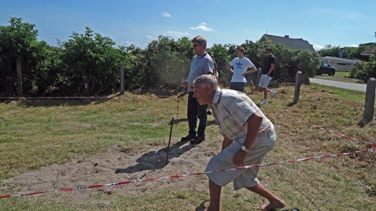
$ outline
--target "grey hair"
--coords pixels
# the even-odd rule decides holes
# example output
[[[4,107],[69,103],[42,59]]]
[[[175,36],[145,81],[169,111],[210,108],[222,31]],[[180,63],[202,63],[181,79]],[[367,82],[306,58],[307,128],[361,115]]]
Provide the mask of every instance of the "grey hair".
[[[202,36],[198,36],[194,37],[191,41],[192,42],[196,42],[200,45],[203,45],[206,49],[207,42],[206,38],[205,38]]]
[[[215,90],[218,88],[218,82],[215,76],[210,74],[205,74],[203,75],[202,75],[195,79],[193,83],[195,85],[208,85]]]

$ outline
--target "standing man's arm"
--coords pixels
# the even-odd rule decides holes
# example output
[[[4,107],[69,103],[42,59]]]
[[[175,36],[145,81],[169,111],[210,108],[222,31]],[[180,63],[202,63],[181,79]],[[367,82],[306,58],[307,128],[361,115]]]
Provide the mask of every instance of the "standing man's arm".
[[[217,79],[219,78],[219,71],[217,63],[214,61],[213,60],[214,64],[214,74]]]
[[[272,62],[270,69],[267,74],[269,76],[274,69],[275,64],[273,63]]]
[[[203,72],[204,70],[203,74],[214,74],[214,61],[211,59],[206,58],[206,65],[204,65],[204,69]]]
[[[257,70],[254,64],[247,58],[246,61],[247,61],[246,64],[246,68],[247,68],[243,74],[241,75],[244,76],[248,74],[250,74],[256,72],[257,72]]]
[[[271,57],[269,58],[270,68],[267,74],[269,76],[271,74],[275,67],[275,58],[273,57]]]
[[[229,63],[227,66],[227,70],[228,70],[230,74],[233,74],[233,70],[231,65]]]
[[[251,66],[253,67],[249,69],[251,69],[251,70],[247,72],[252,73],[257,72],[257,70],[255,66]]]
[[[257,72],[257,70],[255,66],[251,66],[253,67],[247,69],[247,70],[243,75],[243,76],[247,74],[251,74],[252,73]]]

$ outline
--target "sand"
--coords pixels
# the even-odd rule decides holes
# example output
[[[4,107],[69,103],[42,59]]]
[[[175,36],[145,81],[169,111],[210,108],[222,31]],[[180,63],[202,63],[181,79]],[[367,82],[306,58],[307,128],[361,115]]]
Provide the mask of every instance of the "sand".
[[[58,190],[62,188],[71,188],[101,184],[105,184],[130,180],[156,178],[186,173],[199,172],[204,172],[208,160],[216,153],[220,150],[221,140],[206,140],[200,144],[195,146],[188,142],[184,143],[179,142],[173,143],[170,148],[168,164],[166,160],[167,153],[166,146],[149,145],[137,150],[133,149],[127,149],[117,145],[109,148],[102,152],[95,155],[79,158],[63,164],[55,164],[48,166],[4,180],[3,190],[13,186],[20,193],[25,193],[41,191]],[[117,186],[109,186],[76,191],[53,193],[47,193],[30,196],[25,197],[30,198],[39,197],[48,194],[47,200],[51,200],[57,202],[69,201],[69,203],[82,203],[88,200],[97,194],[108,194],[127,195],[132,194],[139,195],[146,191],[151,191],[159,189],[166,189],[178,186],[185,189],[195,191],[205,191],[208,189],[207,184],[207,178],[204,174],[199,176],[190,176],[177,179],[166,179],[155,181],[140,182]]]

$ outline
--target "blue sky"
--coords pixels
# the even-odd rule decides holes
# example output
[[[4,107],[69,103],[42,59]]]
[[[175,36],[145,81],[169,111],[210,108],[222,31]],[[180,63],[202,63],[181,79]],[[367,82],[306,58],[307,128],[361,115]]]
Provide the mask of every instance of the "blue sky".
[[[117,45],[126,46],[133,44],[139,47],[144,48],[154,39],[161,35],[167,36],[177,39],[183,36],[190,38],[201,34],[207,38],[209,47],[215,44],[241,44],[248,40],[255,42],[265,33],[280,36],[288,35],[292,38],[303,38],[318,48],[328,45],[345,47],[350,46],[356,46],[361,43],[376,42],[376,1],[372,0],[351,1],[347,0],[314,0],[310,1],[300,0],[271,0],[267,1],[253,0],[164,0],[62,0],[0,0],[0,25],[9,25],[9,17],[21,17],[23,21],[35,24],[39,32],[38,40],[45,41],[51,45],[57,45],[57,39],[61,41],[67,41],[73,32],[84,33],[85,27],[89,27],[95,32],[111,38]]]

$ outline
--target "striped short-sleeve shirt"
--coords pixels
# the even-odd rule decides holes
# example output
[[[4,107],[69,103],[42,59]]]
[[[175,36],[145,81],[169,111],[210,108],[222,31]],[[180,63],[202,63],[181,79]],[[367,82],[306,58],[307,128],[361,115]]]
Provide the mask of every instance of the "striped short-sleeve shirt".
[[[263,113],[253,101],[244,93],[233,90],[223,89],[218,88],[215,93],[212,105],[213,115],[217,122],[221,130],[221,132],[231,139],[234,140],[245,137],[247,133],[247,120],[252,114],[256,112],[263,117],[263,120],[259,130],[259,136],[261,132],[272,130],[273,126],[271,122]]]

